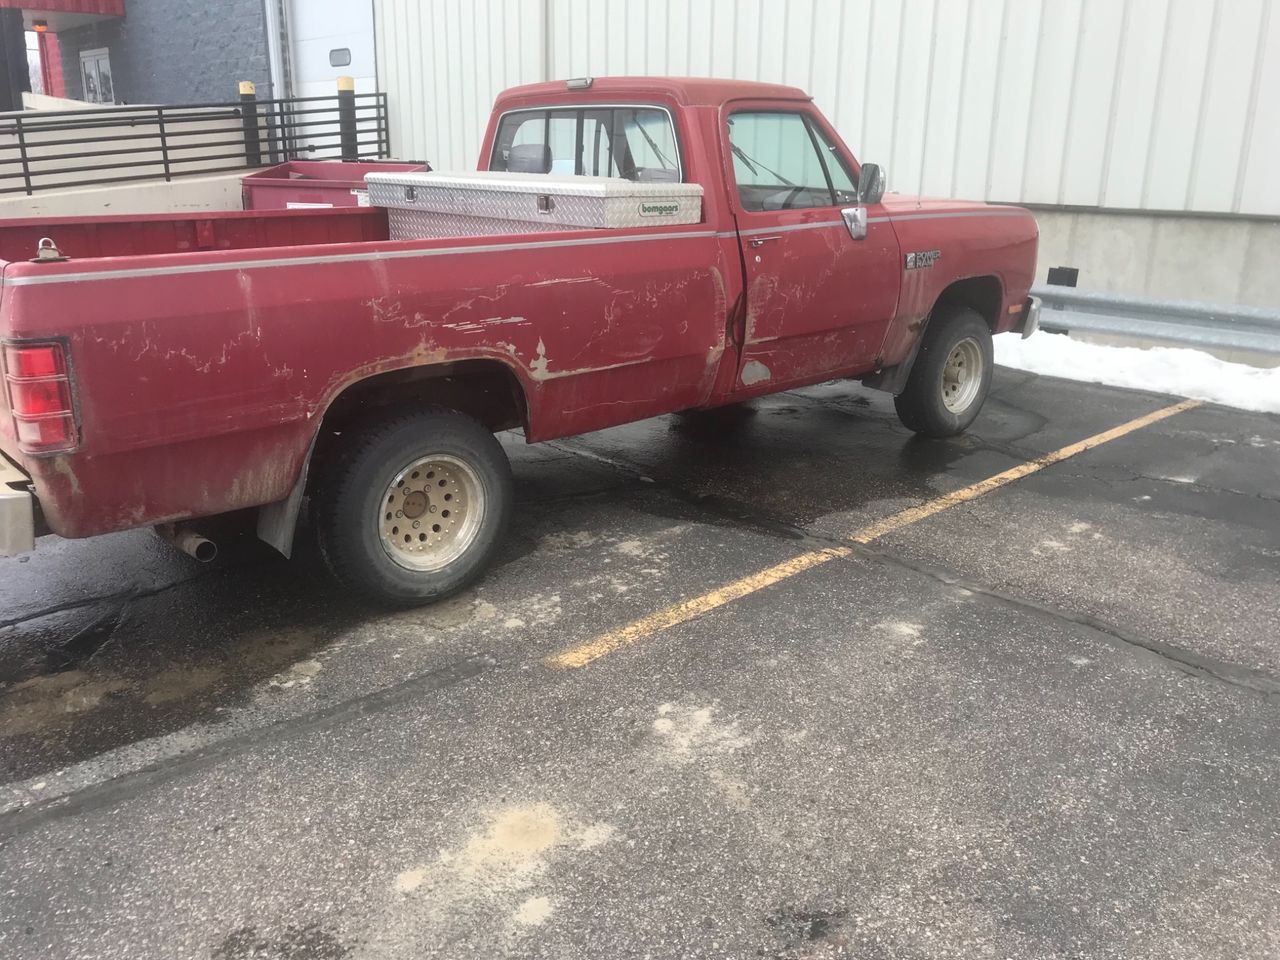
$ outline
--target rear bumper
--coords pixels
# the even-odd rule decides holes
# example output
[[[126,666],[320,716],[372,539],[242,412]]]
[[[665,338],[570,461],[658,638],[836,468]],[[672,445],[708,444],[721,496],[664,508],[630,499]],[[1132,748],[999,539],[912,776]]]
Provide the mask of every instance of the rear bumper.
[[[35,542],[35,519],[34,498],[29,489],[30,478],[0,453],[0,557],[14,556],[34,550]]]
[[[1029,337],[1039,329],[1041,310],[1041,299],[1030,295],[1025,302],[1020,321],[1013,327],[1011,332],[1019,332],[1024,339]]]

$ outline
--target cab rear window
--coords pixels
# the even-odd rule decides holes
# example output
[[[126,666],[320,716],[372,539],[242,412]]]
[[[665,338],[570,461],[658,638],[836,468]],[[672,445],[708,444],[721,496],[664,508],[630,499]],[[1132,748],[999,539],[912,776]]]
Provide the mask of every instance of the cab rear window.
[[[669,112],[661,108],[641,106],[610,106],[522,110],[505,114],[500,121],[489,165],[490,170],[530,173],[618,177],[641,182],[682,182],[683,174],[679,146]]]

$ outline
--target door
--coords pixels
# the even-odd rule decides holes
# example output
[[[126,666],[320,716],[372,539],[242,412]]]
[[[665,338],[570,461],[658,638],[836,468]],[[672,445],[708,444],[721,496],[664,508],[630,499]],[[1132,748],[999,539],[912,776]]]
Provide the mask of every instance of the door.
[[[82,51],[80,55],[82,79],[83,100],[91,103],[114,104],[114,92],[109,54],[108,48]]]
[[[374,17],[372,0],[289,0],[287,25],[290,47],[291,95],[301,97],[335,95],[337,76],[350,76],[355,78],[356,93],[371,93],[377,90],[374,33]]]
[[[344,75],[354,78],[356,95],[377,93],[373,0],[288,0],[286,25],[289,42],[290,95],[296,97],[335,97],[337,90],[337,78]],[[297,128],[290,152],[303,159],[340,156],[341,150],[337,111],[319,111],[320,104],[310,104],[313,113],[297,115],[296,119],[315,126]],[[358,142],[362,153],[370,152],[378,137],[376,116],[369,100],[358,100]]]
[[[901,279],[897,238],[879,203],[868,208],[865,236],[856,240],[843,212],[860,207],[851,160],[815,111],[804,106],[735,105],[725,120],[734,180],[733,195],[747,278],[747,310],[738,391],[761,394],[785,387],[873,369],[896,307]]]

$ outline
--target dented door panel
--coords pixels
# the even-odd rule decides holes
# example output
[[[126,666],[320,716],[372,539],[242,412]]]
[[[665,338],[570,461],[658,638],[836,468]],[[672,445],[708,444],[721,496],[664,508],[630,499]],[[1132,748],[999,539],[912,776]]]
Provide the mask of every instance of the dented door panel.
[[[847,376],[873,369],[897,304],[900,277],[897,239],[879,204],[867,206],[867,236],[855,240],[841,210],[859,203],[853,188],[852,159],[812,106],[781,105],[774,101],[740,101],[726,107],[722,118],[725,147],[729,154],[730,195],[742,245],[747,291],[741,359],[735,396],[746,397],[837,376]]]

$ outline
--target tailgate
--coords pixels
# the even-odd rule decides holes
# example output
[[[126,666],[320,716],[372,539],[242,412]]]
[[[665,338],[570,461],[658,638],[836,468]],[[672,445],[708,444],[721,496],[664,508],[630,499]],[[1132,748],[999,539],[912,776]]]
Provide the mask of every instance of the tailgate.
[[[29,487],[29,477],[0,452],[0,557],[14,556],[34,550],[34,503]]]
[[[14,556],[34,550],[35,506],[30,477],[24,469],[16,438],[16,428],[10,412],[10,402],[4,376],[3,354],[0,352],[0,557]],[[13,327],[6,305],[4,275],[10,264],[0,259],[0,345],[12,335]]]
[[[0,451],[17,461],[19,454],[16,439],[15,427],[10,412],[8,393],[4,383],[3,359],[0,355]],[[0,344],[10,337],[13,325],[5,308],[5,298],[6,287],[4,281],[4,275],[10,265],[7,261],[0,260]]]

